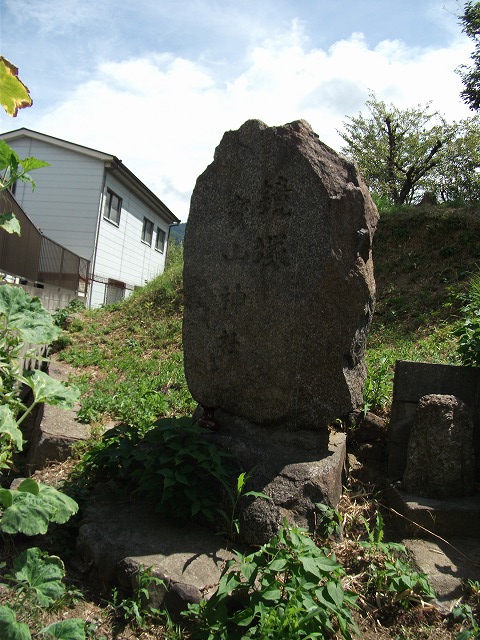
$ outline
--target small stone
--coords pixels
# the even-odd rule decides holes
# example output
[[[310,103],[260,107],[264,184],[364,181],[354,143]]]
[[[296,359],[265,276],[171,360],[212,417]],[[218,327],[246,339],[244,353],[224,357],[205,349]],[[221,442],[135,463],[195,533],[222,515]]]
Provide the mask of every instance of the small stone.
[[[407,493],[428,498],[450,498],[468,496],[474,492],[475,466],[475,458],[473,442],[473,422],[471,413],[467,405],[459,398],[451,395],[429,394],[419,400],[408,443],[407,464],[403,480],[403,488]]]

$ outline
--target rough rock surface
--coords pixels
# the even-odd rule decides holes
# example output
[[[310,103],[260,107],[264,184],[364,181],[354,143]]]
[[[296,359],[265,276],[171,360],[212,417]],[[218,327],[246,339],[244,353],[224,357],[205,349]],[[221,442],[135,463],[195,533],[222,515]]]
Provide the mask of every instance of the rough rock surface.
[[[219,407],[258,425],[277,426],[292,430],[323,430],[331,420],[344,415],[361,404],[366,370],[364,362],[365,341],[374,305],[374,283],[371,247],[378,216],[375,206],[355,167],[321,142],[305,120],[272,128],[257,120],[249,120],[237,131],[227,131],[216,150],[214,161],[198,179],[192,196],[190,214],[186,229],[184,281],[185,305],[183,337],[187,380],[193,397],[203,406]]]
[[[27,432],[22,428],[23,434],[28,443],[26,465],[30,473],[43,468],[51,462],[58,462],[66,460],[71,454],[72,446],[89,438],[90,434],[90,426],[79,422],[77,418],[77,412],[80,406],[78,402],[71,411],[50,405],[40,405],[38,414],[32,428]],[[67,381],[69,374],[73,369],[53,356],[49,363],[48,372],[51,377],[58,380]]]
[[[91,578],[103,584],[119,584],[129,592],[135,588],[139,568],[151,568],[152,575],[163,580],[163,585],[150,585],[151,595],[150,605],[157,607],[166,606],[173,614],[186,608],[188,603],[199,602],[215,589],[222,570],[228,560],[234,557],[233,553],[227,550],[221,537],[195,524],[177,524],[170,518],[161,518],[147,503],[123,497],[121,486],[106,486],[101,489],[94,502],[88,506],[79,530],[77,541],[77,553],[83,570],[90,573]]]
[[[447,613],[451,611],[465,592],[464,587],[467,580],[478,581],[480,577],[480,548],[477,540],[465,538],[449,538],[448,542],[439,539],[431,540],[408,539],[403,541],[410,555],[420,571],[427,574],[430,583],[437,593],[437,604]]]
[[[473,442],[473,422],[470,410],[462,400],[452,395],[428,394],[419,400],[408,444],[407,465],[403,479],[403,488],[407,493],[429,498],[450,498],[467,496],[473,493],[475,476],[475,458]]]
[[[295,431],[263,430],[245,420],[217,410],[215,417],[220,429],[210,437],[219,447],[231,453],[241,469],[249,471],[247,489],[263,492],[270,500],[262,498],[240,500],[238,513],[242,541],[252,545],[264,544],[276,533],[285,519],[291,523],[315,531],[316,504],[321,502],[336,508],[341,495],[344,476],[346,452],[346,437],[344,433],[327,433],[308,431]]]

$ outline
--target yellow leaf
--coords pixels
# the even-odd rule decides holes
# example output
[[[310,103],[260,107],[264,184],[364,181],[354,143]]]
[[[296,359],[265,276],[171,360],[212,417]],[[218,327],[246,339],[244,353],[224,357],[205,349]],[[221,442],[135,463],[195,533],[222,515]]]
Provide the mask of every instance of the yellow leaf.
[[[2,56],[0,56],[0,102],[8,115],[14,117],[18,114],[18,109],[30,107],[33,102],[28,89],[18,77],[18,68]]]

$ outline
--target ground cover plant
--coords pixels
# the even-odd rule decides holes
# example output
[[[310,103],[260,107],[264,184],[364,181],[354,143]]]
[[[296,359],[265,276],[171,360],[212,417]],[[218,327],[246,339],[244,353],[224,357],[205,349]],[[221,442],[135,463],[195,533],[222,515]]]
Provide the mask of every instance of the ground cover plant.
[[[431,603],[432,591],[425,577],[411,566],[403,547],[390,539],[388,512],[379,518],[378,488],[366,478],[352,477],[337,511],[319,504],[317,538],[286,527],[262,549],[244,553],[223,579],[209,606],[194,608],[184,620],[174,623],[148,604],[148,568],[139,583],[139,593],[95,592],[82,585],[83,598],[70,599],[68,617],[85,620],[84,633],[88,638],[229,638],[354,637],[357,626],[362,638],[399,639],[417,638],[441,640],[473,638],[478,628],[478,597],[472,587],[453,619],[441,617]],[[82,390],[80,419],[92,423],[94,435],[102,431],[96,428],[114,419],[118,426],[103,439],[97,435],[77,450],[76,473],[71,473],[73,461],[43,472],[52,484],[59,486],[57,473],[80,504],[89,498],[88,480],[98,470],[105,478],[116,478],[138,499],[155,498],[160,509],[168,508],[168,495],[190,517],[194,503],[207,514],[213,508],[208,491],[199,497],[194,480],[196,467],[203,459],[206,473],[218,474],[221,468],[209,467],[214,459],[184,420],[195,408],[183,375],[181,332],[182,307],[181,246],[173,246],[166,273],[121,303],[95,311],[72,310],[57,317],[65,329],[57,342],[58,356],[72,366],[73,378]],[[365,409],[388,415],[395,358],[420,359],[435,362],[460,362],[459,337],[453,333],[464,325],[472,277],[480,261],[478,243],[480,220],[475,210],[414,207],[387,211],[381,217],[374,246],[378,299],[367,351],[369,366]],[[19,576],[7,544],[2,554],[12,578],[6,591],[0,590],[0,605],[6,605]],[[57,556],[58,538],[41,537],[36,548]],[[248,480],[235,470],[229,477],[235,501],[235,479],[241,496],[248,488]],[[225,532],[235,533],[235,504],[226,512]],[[44,611],[35,628],[44,628],[61,617],[53,610],[46,619]],[[75,575],[65,556],[66,577]],[[172,424],[185,429],[183,434],[174,432]],[[66,597],[73,583],[66,583]]]
[[[276,535],[256,552],[240,556],[237,563],[233,561],[227,565],[222,575],[217,589],[210,600],[189,607],[187,615],[195,621],[194,637],[200,640],[255,638],[273,639],[290,638],[323,638],[334,634],[336,628],[343,639],[351,640],[353,633],[359,633],[351,613],[355,605],[355,594],[344,590],[341,581],[344,571],[332,552],[321,548],[302,530],[285,524]]]

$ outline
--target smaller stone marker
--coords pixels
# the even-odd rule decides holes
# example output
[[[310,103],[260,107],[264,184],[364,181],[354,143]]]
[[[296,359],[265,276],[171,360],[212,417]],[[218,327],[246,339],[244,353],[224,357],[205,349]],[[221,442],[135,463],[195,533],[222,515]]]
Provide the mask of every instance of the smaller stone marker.
[[[302,120],[272,128],[257,120],[249,120],[237,131],[227,131],[216,150],[214,161],[198,179],[192,197],[185,241],[184,293],[185,297],[183,336],[186,377],[193,397],[206,408],[218,407],[262,427],[295,430],[324,430],[332,420],[348,413],[361,404],[366,371],[364,359],[366,337],[373,312],[375,290],[371,249],[378,216],[375,206],[355,167],[321,142],[308,123]]]
[[[474,492],[475,470],[475,458],[473,442],[473,422],[471,413],[467,405],[460,398],[450,395],[430,394],[424,396],[419,400],[408,443],[407,464],[402,484],[406,493],[422,497],[444,499],[468,496]]]

